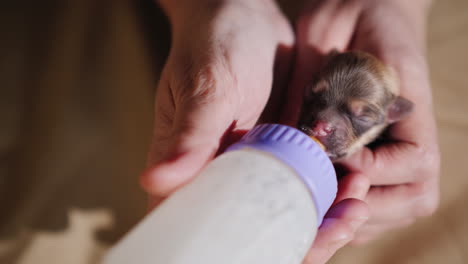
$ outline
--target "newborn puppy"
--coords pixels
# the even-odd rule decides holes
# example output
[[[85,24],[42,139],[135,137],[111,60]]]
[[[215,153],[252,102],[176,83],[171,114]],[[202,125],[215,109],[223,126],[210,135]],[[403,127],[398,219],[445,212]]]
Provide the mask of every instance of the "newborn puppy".
[[[325,146],[327,153],[333,161],[349,155],[375,140],[388,125],[403,118],[412,111],[413,103],[399,96],[398,80],[394,71],[385,65],[375,57],[367,53],[354,51],[344,53],[332,52],[326,59],[323,67],[311,84],[306,88],[300,116],[297,126],[305,133],[316,138]]]

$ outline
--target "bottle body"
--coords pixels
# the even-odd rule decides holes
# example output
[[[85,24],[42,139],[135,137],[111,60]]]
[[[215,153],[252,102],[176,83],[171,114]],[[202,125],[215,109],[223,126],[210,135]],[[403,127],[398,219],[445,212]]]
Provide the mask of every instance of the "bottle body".
[[[300,264],[311,245],[317,230],[317,213],[311,193],[305,184],[292,168],[269,153],[249,148],[244,148],[224,153],[212,162],[191,182],[165,200],[156,210],[152,212],[109,253],[104,262],[108,264],[133,263],[147,264],[151,263],[182,264]]]

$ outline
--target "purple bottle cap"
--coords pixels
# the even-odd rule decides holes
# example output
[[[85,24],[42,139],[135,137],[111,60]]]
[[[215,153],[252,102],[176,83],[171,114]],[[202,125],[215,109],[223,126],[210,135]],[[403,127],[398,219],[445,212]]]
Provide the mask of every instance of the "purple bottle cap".
[[[227,151],[235,150],[247,147],[270,153],[296,171],[297,175],[301,178],[311,193],[317,211],[318,219],[320,225],[324,216],[332,204],[336,196],[337,190],[337,179],[333,164],[319,144],[302,132],[294,128],[288,126],[276,124],[264,124],[255,127],[250,131],[238,142],[229,147]]]

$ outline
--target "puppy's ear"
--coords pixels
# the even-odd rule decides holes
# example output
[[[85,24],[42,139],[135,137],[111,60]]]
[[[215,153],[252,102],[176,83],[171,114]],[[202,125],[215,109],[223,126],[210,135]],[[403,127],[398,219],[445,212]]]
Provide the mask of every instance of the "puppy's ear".
[[[410,101],[398,95],[390,105],[388,109],[387,118],[388,123],[393,123],[403,119],[410,114],[413,110],[414,104]]]
[[[309,100],[310,99],[316,94],[325,91],[327,88],[328,90],[328,85],[326,81],[324,80],[316,80],[315,78],[315,80],[310,83],[311,84],[306,85],[305,90],[305,99]]]

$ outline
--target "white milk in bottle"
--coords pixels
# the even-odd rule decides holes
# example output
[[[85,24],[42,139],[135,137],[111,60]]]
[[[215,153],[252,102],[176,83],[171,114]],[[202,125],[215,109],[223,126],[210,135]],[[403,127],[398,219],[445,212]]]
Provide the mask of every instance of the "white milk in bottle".
[[[324,215],[334,200],[337,188],[336,176],[331,162],[319,144],[298,130],[283,125],[269,124],[255,127],[238,142],[214,160],[191,182],[170,196],[145,218],[114,247],[105,258],[104,263],[110,264],[300,264],[311,245]]]

